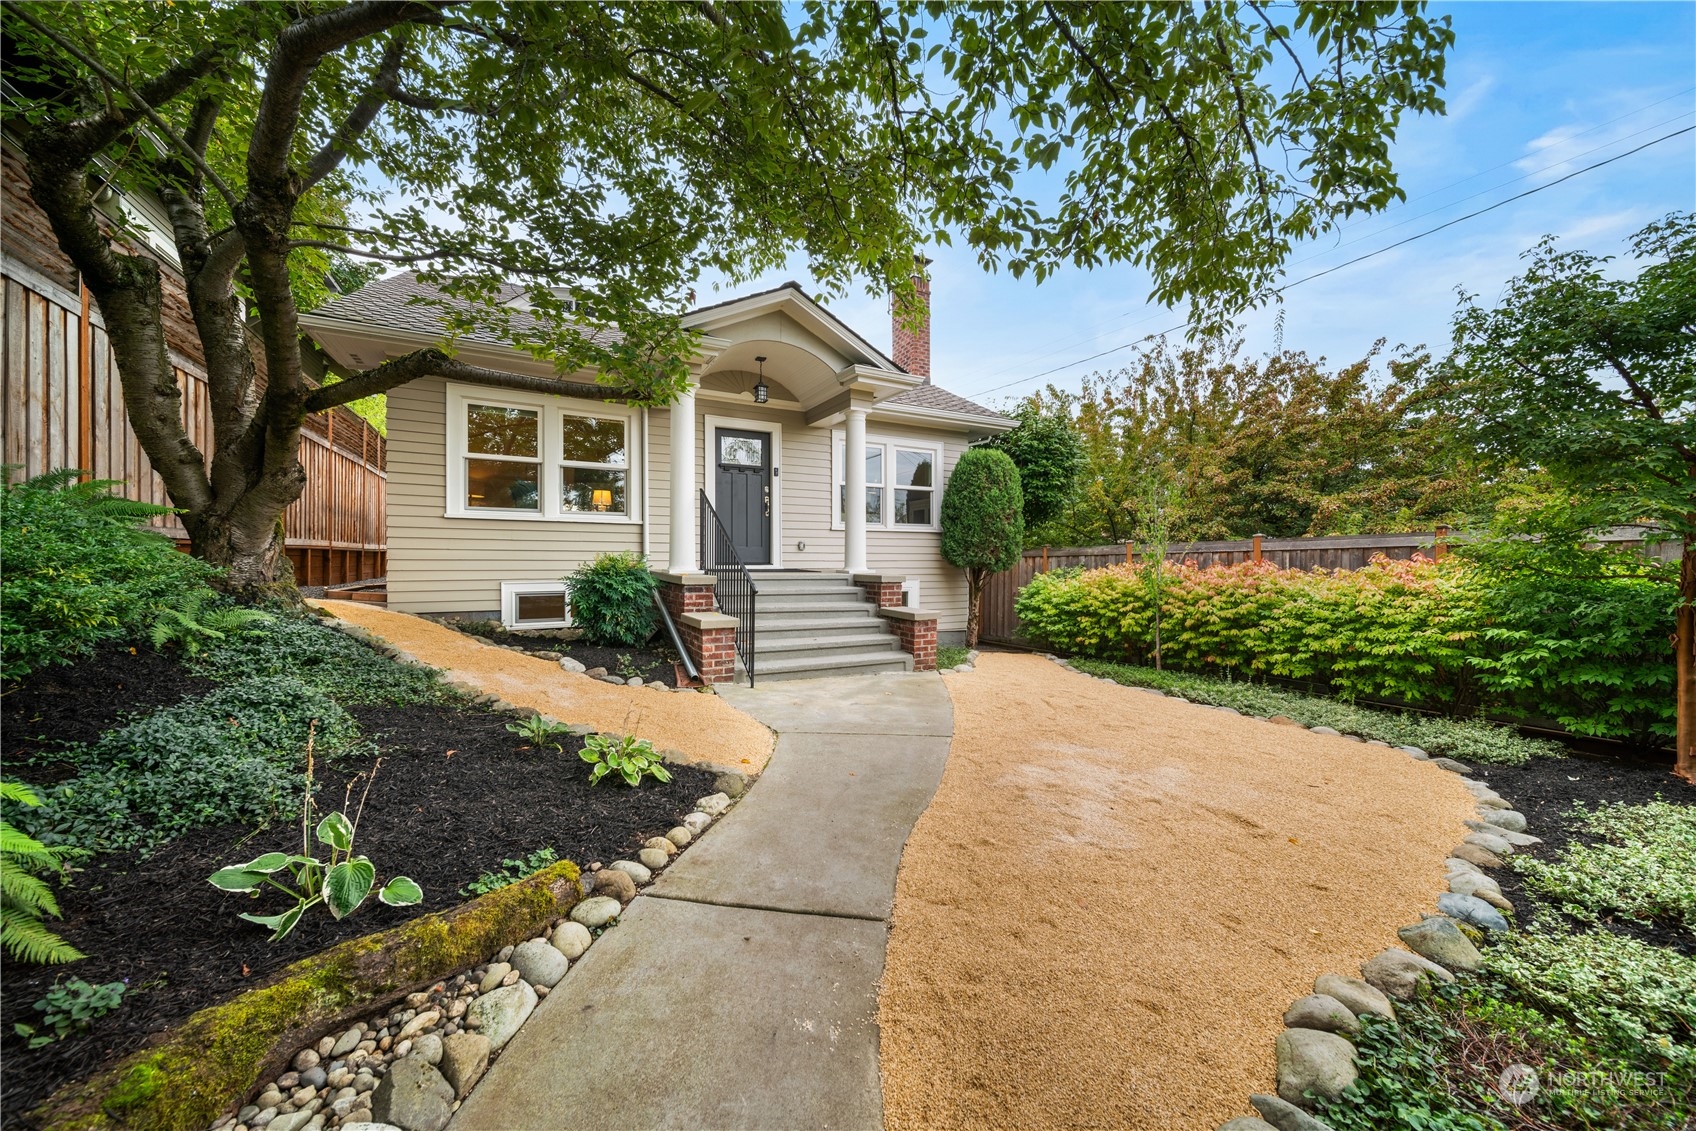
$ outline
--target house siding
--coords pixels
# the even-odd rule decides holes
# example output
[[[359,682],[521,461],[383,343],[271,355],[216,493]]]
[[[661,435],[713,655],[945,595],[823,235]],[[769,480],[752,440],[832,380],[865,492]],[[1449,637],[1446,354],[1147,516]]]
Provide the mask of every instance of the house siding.
[[[447,518],[446,511],[447,406],[445,381],[427,378],[390,393],[388,467],[389,607],[416,613],[488,613],[499,609],[501,581],[556,579],[602,552],[643,550],[642,525]],[[712,463],[704,425],[707,415],[782,425],[782,460],[780,468],[782,567],[793,569],[841,570],[843,562],[843,531],[831,529],[832,428],[807,426],[801,413],[702,397],[697,400],[697,484],[704,486]],[[963,574],[942,560],[938,532],[868,531],[868,560],[873,571],[901,574],[920,583],[920,606],[939,615],[939,629],[947,635],[965,630],[966,588]],[[648,411],[647,444],[632,472],[639,483],[646,464],[645,520],[648,560],[662,569],[669,558],[670,410]],[[874,420],[868,430],[880,437],[931,442],[943,449],[944,481],[968,443],[964,434]]]

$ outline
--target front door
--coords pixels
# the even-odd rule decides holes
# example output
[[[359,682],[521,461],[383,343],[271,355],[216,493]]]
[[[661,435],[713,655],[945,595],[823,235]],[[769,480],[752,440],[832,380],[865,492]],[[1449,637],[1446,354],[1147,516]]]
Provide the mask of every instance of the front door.
[[[716,428],[712,451],[715,461],[715,509],[742,563],[747,566],[768,565],[772,563],[772,508],[774,483],[772,469],[772,433],[736,428]]]

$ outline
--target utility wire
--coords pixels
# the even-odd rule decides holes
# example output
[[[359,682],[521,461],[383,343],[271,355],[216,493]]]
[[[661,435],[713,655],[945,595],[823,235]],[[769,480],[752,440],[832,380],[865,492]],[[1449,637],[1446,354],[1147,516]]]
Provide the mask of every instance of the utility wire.
[[[1403,239],[1294,281],[1274,289],[1270,294],[1281,296],[1290,289],[1362,262],[1543,191],[1674,138],[1696,131],[1696,124],[1659,137],[1629,150],[1584,167],[1553,180]],[[1124,350],[1191,326],[1187,320],[1172,327],[1029,376],[987,389],[972,391],[971,396],[983,396],[1048,376]]]
[[[1691,111],[1686,112],[1537,169],[1531,170],[1520,176],[1438,206],[1409,218],[1292,261],[1292,265],[1312,260],[1395,229],[1487,193],[1561,166],[1649,131],[1672,123]],[[1491,172],[1517,163],[1524,158],[1513,158],[1394,205],[1379,214],[1339,226],[1338,235],[1343,234],[1422,202]],[[1568,136],[1567,141],[1582,137],[1696,91],[1696,87],[1690,87]],[[1024,364],[1037,363],[1099,338],[1100,332],[990,372],[985,377],[992,378],[1019,368]],[[1128,311],[1114,320],[1115,324],[1133,316],[1137,311]],[[1131,326],[1155,319],[1146,316]]]

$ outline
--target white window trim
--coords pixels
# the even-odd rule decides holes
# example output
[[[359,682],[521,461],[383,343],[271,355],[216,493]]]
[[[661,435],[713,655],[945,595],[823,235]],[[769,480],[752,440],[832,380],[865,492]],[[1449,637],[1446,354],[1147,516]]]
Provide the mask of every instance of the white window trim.
[[[540,593],[548,594],[557,593],[565,594],[566,588],[562,581],[556,579],[536,581],[504,581],[500,583],[501,593],[501,623],[508,628],[562,628],[571,626],[569,600],[565,607],[566,616],[562,620],[518,621],[518,596]]]
[[[783,568],[782,508],[783,490],[782,462],[783,430],[781,423],[774,421],[727,417],[708,414],[702,417],[700,484],[710,504],[716,508],[716,471],[718,452],[714,439],[717,428],[765,432],[771,434],[772,504],[772,560],[769,564],[749,565],[750,570]]]
[[[945,447],[940,441],[919,440],[887,435],[867,435],[866,448],[879,447],[883,448],[884,490],[883,522],[867,524],[867,531],[906,533],[940,533],[940,506],[945,477]],[[931,525],[898,524],[894,520],[895,509],[893,494],[899,488],[893,481],[896,465],[893,451],[897,448],[931,453],[937,473],[935,485],[929,489],[933,495],[932,512],[936,517]],[[845,430],[837,429],[832,431],[831,479],[829,488],[832,530],[844,530],[841,508],[841,490],[844,480]],[[879,485],[868,483],[868,487]]]
[[[445,456],[446,518],[529,522],[637,525],[643,521],[646,452],[639,446],[642,433],[640,410],[621,405],[545,395],[534,396],[503,390],[451,383],[447,385]],[[467,406],[472,403],[540,412],[540,461],[514,460],[541,463],[542,507],[538,512],[468,507],[465,502],[466,483],[465,462],[472,455],[466,451]],[[562,510],[561,468],[567,466],[592,466],[554,456],[563,442],[563,416],[569,414],[624,420],[627,451],[626,476],[627,514],[600,514]]]

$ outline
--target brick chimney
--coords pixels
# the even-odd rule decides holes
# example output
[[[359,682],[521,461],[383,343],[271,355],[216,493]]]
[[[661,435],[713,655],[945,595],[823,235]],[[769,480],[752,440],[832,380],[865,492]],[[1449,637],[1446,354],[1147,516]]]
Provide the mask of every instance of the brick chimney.
[[[917,328],[910,330],[904,327],[892,301],[892,358],[896,364],[911,374],[922,378],[925,384],[929,384],[931,377],[930,354],[930,281],[924,270],[932,261],[922,256],[915,256],[915,273],[913,277],[918,298],[925,308]]]

